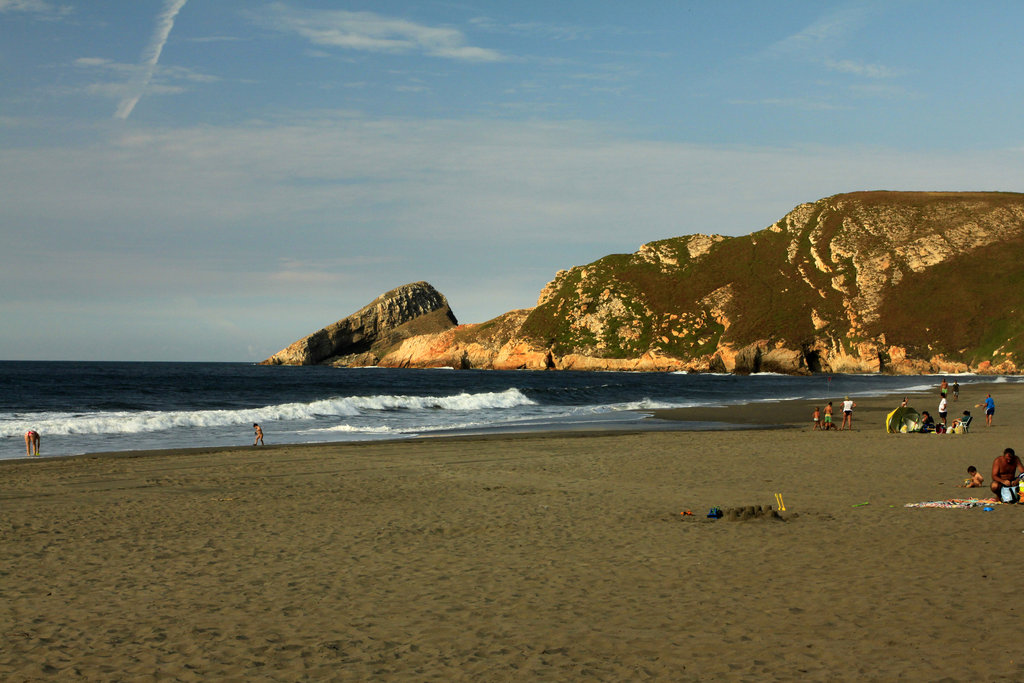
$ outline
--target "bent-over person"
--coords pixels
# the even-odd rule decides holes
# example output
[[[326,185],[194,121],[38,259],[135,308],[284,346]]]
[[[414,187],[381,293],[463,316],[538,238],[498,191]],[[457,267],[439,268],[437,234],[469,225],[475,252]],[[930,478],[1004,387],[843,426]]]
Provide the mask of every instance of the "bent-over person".
[[[1006,448],[1002,455],[993,460],[991,489],[998,499],[1004,502],[1016,503],[1019,499],[1018,484],[1017,485],[1018,472],[1024,472],[1024,465],[1012,448]],[[1010,489],[1010,500],[1008,501],[1003,498],[1003,489]]]

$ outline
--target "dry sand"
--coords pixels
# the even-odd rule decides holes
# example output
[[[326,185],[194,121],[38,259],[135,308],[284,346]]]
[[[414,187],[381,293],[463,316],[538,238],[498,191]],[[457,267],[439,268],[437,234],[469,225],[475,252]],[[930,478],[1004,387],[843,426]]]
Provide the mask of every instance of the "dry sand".
[[[424,439],[400,442],[155,452],[0,462],[0,608],[2,680],[606,680],[1019,680],[1024,678],[1020,582],[1024,548],[1024,505],[962,510],[904,508],[904,503],[962,496],[966,465],[975,464],[989,479],[990,461],[1008,445],[1024,452],[1024,387],[995,384],[996,425],[986,430],[981,409],[968,435],[886,435],[880,424],[893,399],[860,400],[852,433],[812,433],[809,404],[774,404],[727,411],[729,419],[766,423],[798,421],[793,428],[734,431],[532,435],[495,438]],[[766,517],[708,520],[707,509],[773,505],[775,492],[785,497],[785,522]],[[952,410],[981,401],[988,387],[970,385]],[[911,404],[929,410],[937,403],[937,391]],[[676,418],[709,419],[692,410]]]

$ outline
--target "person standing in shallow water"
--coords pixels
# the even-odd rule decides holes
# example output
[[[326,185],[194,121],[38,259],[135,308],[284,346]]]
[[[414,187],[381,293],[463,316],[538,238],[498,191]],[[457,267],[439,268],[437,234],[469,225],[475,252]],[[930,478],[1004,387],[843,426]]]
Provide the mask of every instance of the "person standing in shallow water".
[[[28,430],[25,434],[26,453],[28,457],[39,455],[40,440],[40,436],[38,432],[34,430]]]
[[[253,423],[254,433],[255,436],[253,445],[264,445],[263,438],[263,432],[261,428],[258,423]]]

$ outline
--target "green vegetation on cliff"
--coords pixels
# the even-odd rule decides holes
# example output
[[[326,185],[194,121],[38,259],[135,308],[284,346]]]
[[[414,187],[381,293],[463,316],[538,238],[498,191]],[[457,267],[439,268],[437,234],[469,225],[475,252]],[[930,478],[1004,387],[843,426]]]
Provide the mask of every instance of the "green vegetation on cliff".
[[[873,346],[884,371],[889,347],[903,347],[908,358],[929,359],[937,356],[974,366],[983,361],[1024,360],[1024,267],[1024,195],[1011,193],[929,193],[865,192],[834,196],[799,207],[771,227],[741,237],[686,236],[649,243],[633,254],[617,254],[560,273],[544,292],[542,300],[525,321],[519,333],[558,355],[577,354],[600,358],[630,358],[650,351],[683,359],[709,357],[725,348],[739,349],[751,345],[799,350],[810,360],[822,354],[857,356],[865,343]]]

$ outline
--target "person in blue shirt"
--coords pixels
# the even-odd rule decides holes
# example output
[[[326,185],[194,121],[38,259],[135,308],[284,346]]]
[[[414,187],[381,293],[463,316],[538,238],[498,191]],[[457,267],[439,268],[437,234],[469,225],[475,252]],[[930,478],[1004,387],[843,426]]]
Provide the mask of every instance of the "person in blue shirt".
[[[976,407],[984,407],[986,416],[986,425],[990,427],[992,424],[995,406],[994,401],[989,393],[983,403],[976,404]]]

